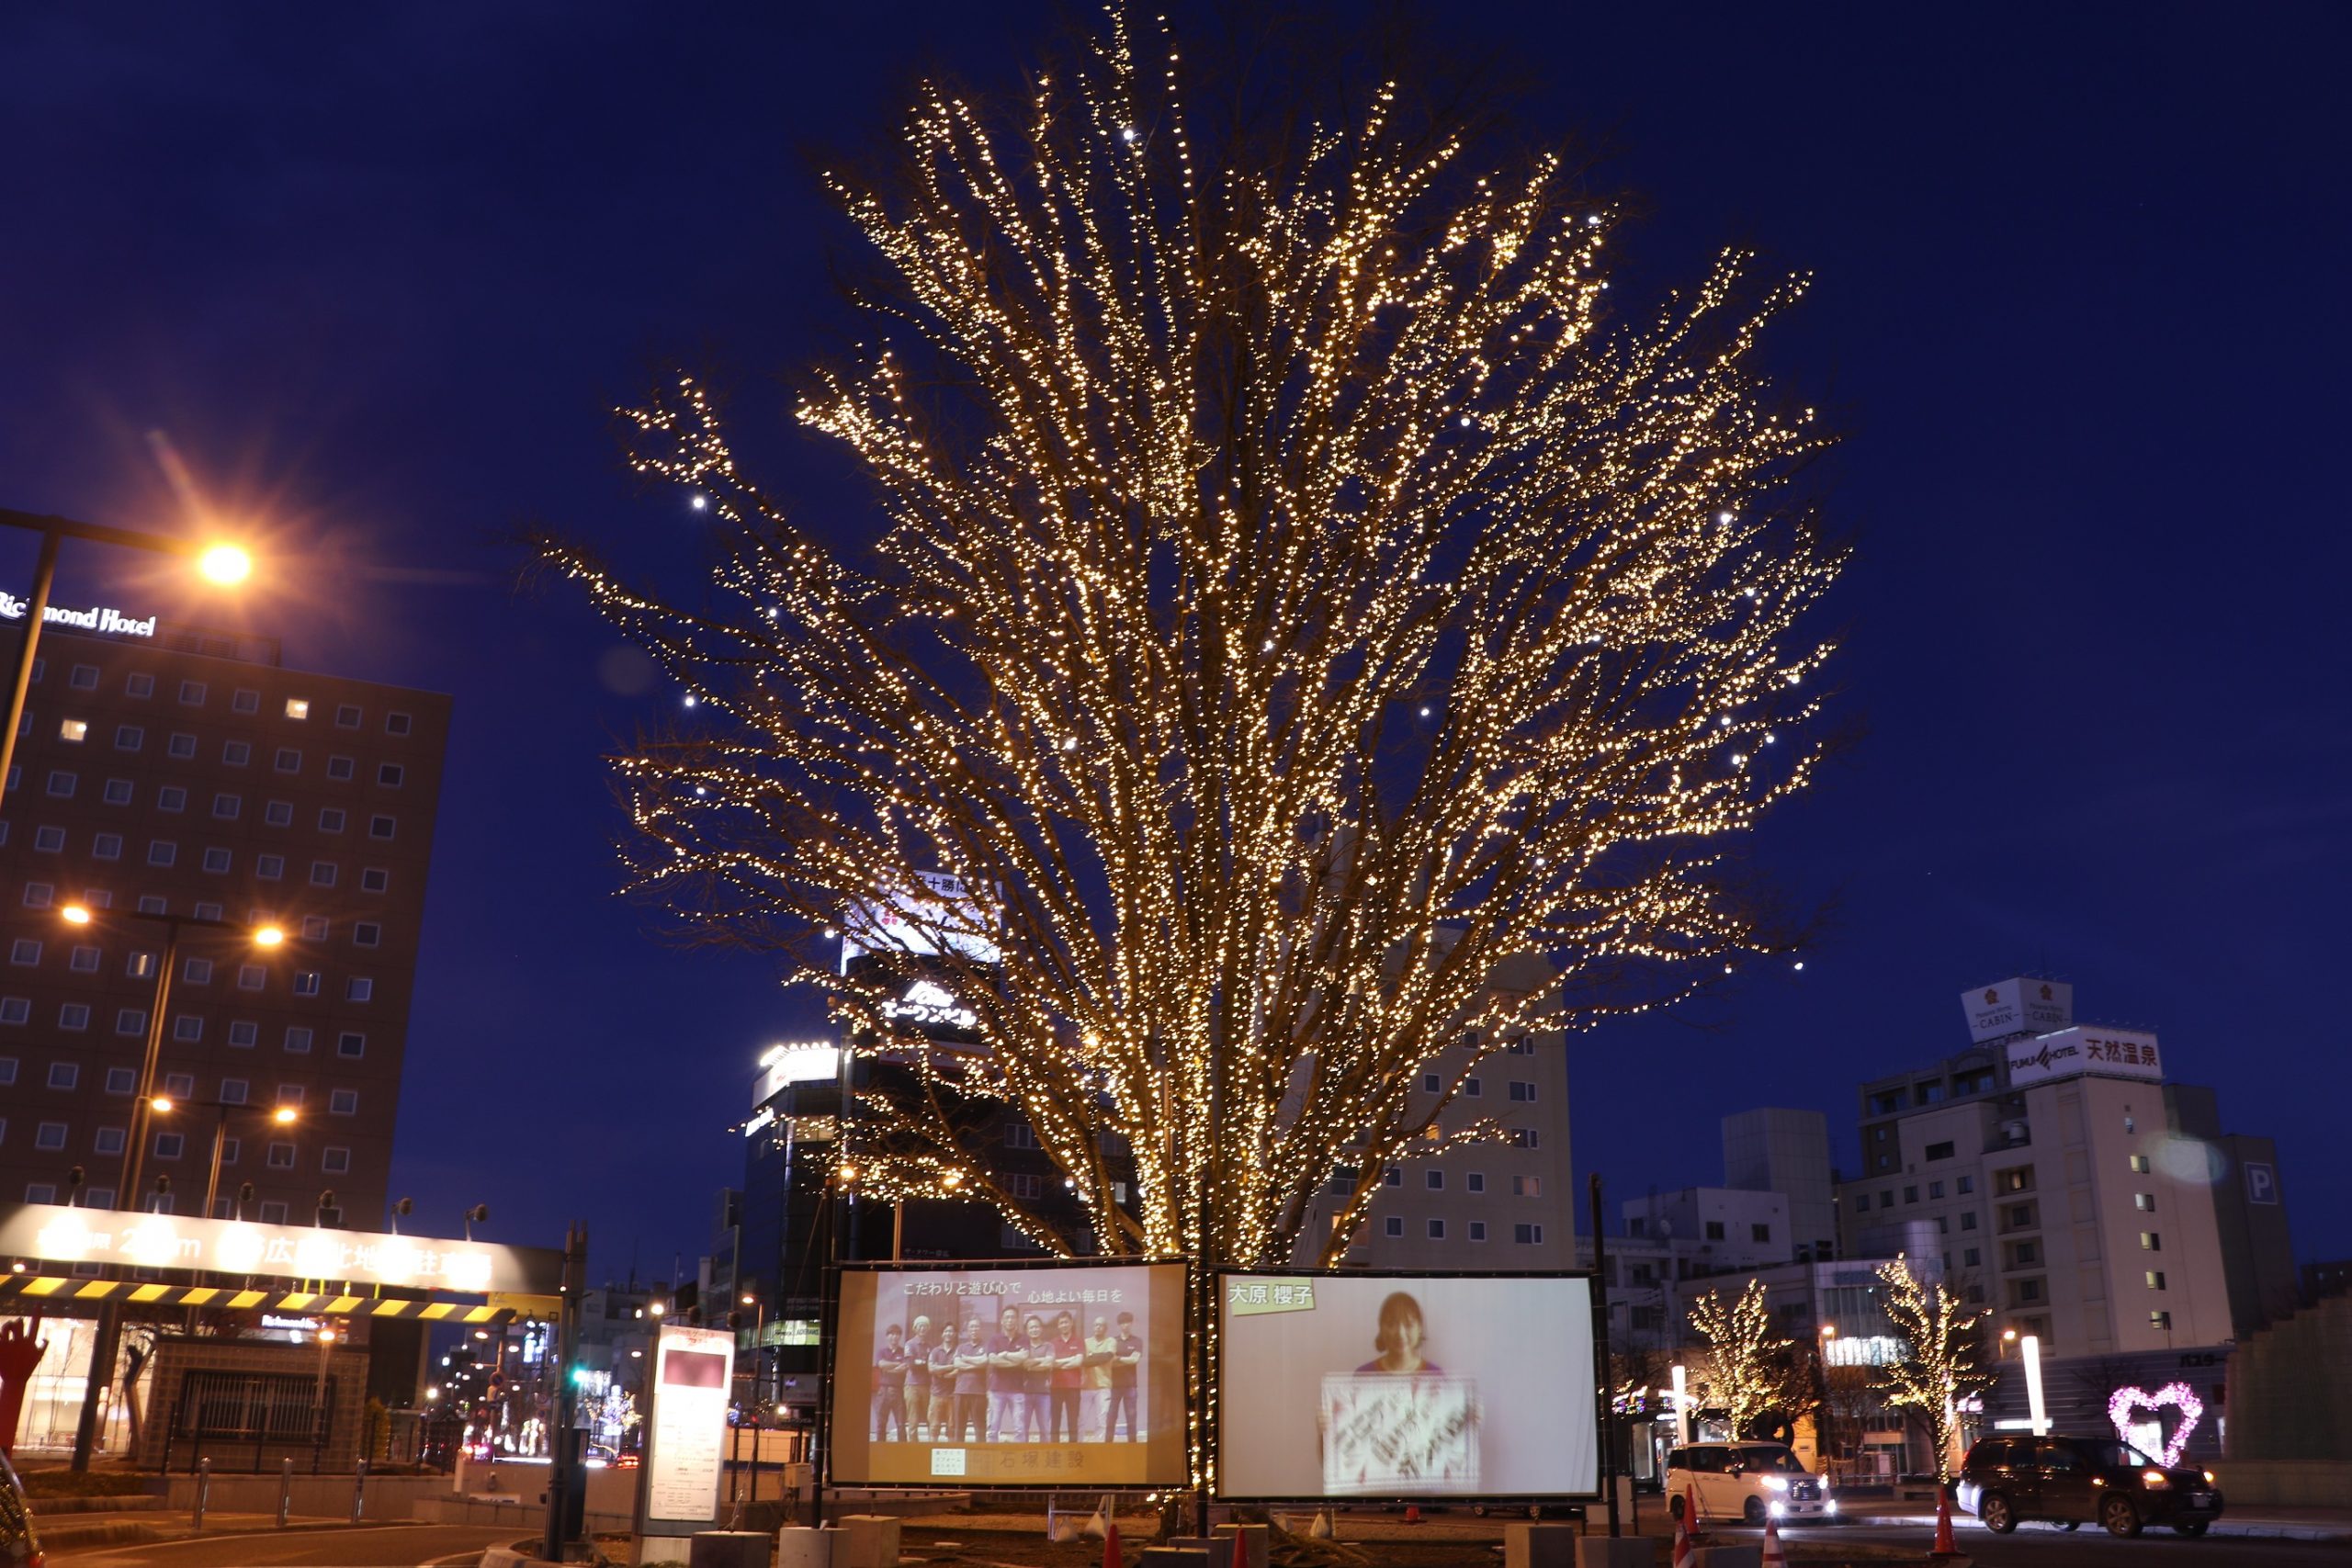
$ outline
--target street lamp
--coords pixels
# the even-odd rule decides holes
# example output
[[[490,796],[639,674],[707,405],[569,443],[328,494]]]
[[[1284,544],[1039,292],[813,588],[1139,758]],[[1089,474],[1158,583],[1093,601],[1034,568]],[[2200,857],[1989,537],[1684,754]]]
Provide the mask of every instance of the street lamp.
[[[245,549],[227,543],[204,543],[79,522],[66,518],[0,508],[0,525],[40,534],[41,539],[32,593],[23,611],[25,629],[11,690],[5,728],[0,730],[0,790],[11,767],[41,630],[51,591],[60,545],[65,537],[193,558],[199,577],[222,587],[241,582],[252,574],[253,559]],[[76,1470],[85,1468],[77,1454]]]
[[[300,1120],[300,1109],[288,1103],[272,1108],[218,1100],[175,1100],[159,1095],[149,1103],[152,1111],[167,1115],[183,1109],[213,1109],[216,1112],[216,1128],[212,1143],[209,1180],[200,1217],[213,1218],[225,1154],[225,1130],[232,1113],[266,1114],[272,1125],[291,1126]]]
[[[165,931],[141,1068],[135,1088],[123,1172],[113,1207],[136,1206],[146,1145],[156,1100],[155,1087],[172,982],[183,930],[232,931],[262,947],[276,947],[285,941],[284,931],[272,924],[253,928],[210,918],[109,910],[110,918],[140,920],[162,925]],[[111,1295],[100,1303],[85,1395],[77,1423],[70,1469],[86,1472],[95,1447],[101,1399],[111,1376],[119,1341],[121,1306]],[[5,788],[6,747],[12,744],[29,670],[29,653],[37,626],[27,631],[27,661],[20,665],[16,702],[5,738],[0,740],[0,788]],[[59,914],[68,924],[86,927],[97,919],[91,908],[78,904],[63,906]],[[55,534],[44,545],[44,560],[52,566]],[[215,1175],[217,1179],[219,1152],[216,1143]],[[13,514],[0,513],[1,524]],[[45,598],[46,578],[40,590]]]

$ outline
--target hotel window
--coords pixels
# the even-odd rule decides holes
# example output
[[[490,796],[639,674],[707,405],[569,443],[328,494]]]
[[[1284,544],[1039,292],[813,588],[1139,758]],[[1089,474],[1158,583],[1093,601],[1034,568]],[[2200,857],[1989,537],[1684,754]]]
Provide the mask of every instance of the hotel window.
[[[124,1150],[127,1140],[125,1129],[118,1127],[105,1127],[96,1130],[94,1140],[94,1151],[100,1156],[119,1156]]]
[[[1431,1168],[1425,1171],[1425,1187],[1430,1190],[1442,1190],[1445,1186],[1445,1175],[1442,1169]]]
[[[320,916],[304,916],[301,922],[302,938],[306,942],[323,942],[329,937],[331,927],[326,918]]]
[[[1511,1189],[1513,1197],[1533,1198],[1542,1196],[1542,1185],[1540,1177],[1525,1175],[1514,1175],[1511,1179]],[[1719,1235],[1713,1239],[1721,1239]],[[1720,1222],[1714,1224],[1719,1227]]]
[[[362,921],[355,923],[353,930],[354,945],[369,948],[378,947],[380,943],[380,926],[374,922]]]
[[[264,965],[248,964],[240,966],[237,983],[240,989],[257,991],[265,987],[267,969]]]
[[[266,1201],[261,1205],[261,1220],[263,1224],[283,1224],[288,1217],[288,1203],[283,1201]],[[290,1168],[292,1162],[290,1157],[284,1163]]]
[[[258,691],[247,688],[234,690],[232,697],[232,711],[239,714],[255,714],[259,711],[260,694]]]
[[[2129,1168],[2132,1172],[2143,1174],[2150,1172],[2150,1162],[2147,1156],[2135,1154],[2129,1156]]]
[[[1863,1193],[1856,1195],[1855,1207],[1857,1212],[1869,1212],[1871,1205],[1870,1194]]]
[[[1753,1224],[1751,1227],[1751,1238],[1754,1243],[1763,1244],[1771,1242],[1771,1233],[1770,1224]]]
[[[176,852],[176,844],[169,840],[152,840],[147,857],[147,863],[153,866],[168,867],[175,863]]]
[[[191,984],[209,984],[213,970],[213,960],[191,957],[184,960],[182,979]]]
[[[1705,1221],[1704,1225],[1705,1239],[1709,1241],[1720,1241],[1725,1239],[1725,1223],[1721,1221]]]
[[[350,1164],[350,1152],[347,1147],[331,1146],[323,1150],[322,1168],[325,1174],[343,1174],[348,1171]]]
[[[134,1091],[136,1085],[136,1071],[127,1066],[111,1068],[107,1072],[104,1083],[105,1092],[113,1095],[130,1095]]]
[[[301,765],[302,752],[297,748],[278,748],[275,752],[274,766],[276,771],[284,773],[298,773]]]
[[[99,672],[96,666],[78,664],[73,666],[69,677],[69,685],[75,690],[94,691],[98,687]]]
[[[1945,1183],[1939,1180],[1928,1183],[1928,1195],[1930,1200],[1939,1200],[1945,1196]]]
[[[386,787],[400,787],[403,782],[404,770],[401,764],[387,762],[379,766],[378,778],[379,785]]]
[[[337,1054],[339,1057],[355,1059],[363,1057],[366,1046],[366,1034],[356,1032],[343,1032],[338,1034]],[[1030,1131],[1024,1124],[1016,1122],[1008,1127],[1007,1146],[1034,1146],[1034,1133],[1030,1133],[1032,1141],[1028,1145],[1014,1145],[1010,1134],[1014,1126],[1024,1132]]]
[[[2151,1312],[2149,1315],[2150,1325],[2153,1330],[2168,1332],[2172,1326],[2172,1318],[2169,1311],[2159,1310]]]
[[[2151,1251],[2162,1251],[2160,1233],[2143,1232],[2139,1234],[2141,1249]]]
[[[1483,1243],[1487,1239],[1486,1222],[1478,1220],[1467,1221],[1467,1239],[1474,1243]]]
[[[328,779],[337,781],[350,781],[355,775],[356,764],[353,758],[346,756],[330,756],[326,769]]]
[[[378,815],[371,817],[369,829],[370,838],[380,840],[390,840],[396,836],[396,819],[390,816]],[[1437,1075],[1429,1075],[1433,1081]]]
[[[143,745],[143,728],[136,725],[120,725],[116,731],[114,743],[117,750],[130,752],[138,752]]]
[[[1404,1234],[1404,1222],[1401,1216],[1385,1216],[1385,1235],[1390,1238],[1401,1238]]]
[[[223,744],[222,760],[225,764],[232,766],[243,766],[249,763],[251,756],[250,743],[240,740],[232,740]]]
[[[96,909],[107,909],[112,908],[112,896],[110,891],[103,888],[85,888],[83,901],[86,907]]]
[[[21,1025],[28,1022],[30,1012],[30,1002],[28,998],[9,998],[0,1001],[0,1024]]]
[[[178,812],[185,809],[187,797],[186,788],[179,786],[164,786],[158,790],[156,803],[159,809],[169,812]]]
[[[410,714],[394,712],[386,716],[386,733],[396,736],[405,736],[411,733],[412,722]]]
[[[309,880],[312,886],[332,887],[335,885],[337,874],[335,863],[328,862],[314,862],[311,864]]]
[[[71,1090],[76,1089],[78,1082],[78,1065],[68,1062],[51,1063],[47,1082],[50,1089],[56,1090]]]
[[[258,1031],[257,1024],[250,1021],[232,1021],[228,1028],[227,1043],[232,1047],[250,1048],[256,1046]]]
[[[35,1148],[43,1151],[57,1151],[65,1148],[68,1133],[67,1124],[63,1122],[42,1122],[37,1127]]]
[[[289,697],[286,702],[284,713],[288,719],[299,721],[308,720],[310,709],[310,703],[306,698]]]
[[[311,1049],[313,1035],[312,1030],[306,1026],[289,1026],[285,1032],[283,1046],[287,1054],[308,1055]]]
[[[18,1060],[13,1057],[0,1057],[0,1087],[11,1087],[16,1081],[18,1069]]]
[[[103,792],[103,803],[111,806],[128,806],[133,801],[135,792],[134,787],[130,780],[115,779],[107,781]]]
[[[371,893],[385,893],[389,886],[389,871],[382,868],[368,868],[362,871],[361,885],[363,890]]]
[[[212,803],[212,816],[217,818],[233,820],[240,817],[242,807],[242,796],[235,794],[223,793],[216,795]]]
[[[1436,1093],[1442,1091],[1442,1084],[1441,1075],[1434,1073],[1424,1073],[1423,1077],[1423,1088],[1426,1092]],[[377,822],[389,823],[390,818],[375,818]]]
[[[331,1114],[341,1116],[356,1115],[358,1108],[358,1094],[356,1089],[337,1089],[331,1091],[328,1110]]]
[[[167,1098],[181,1100],[192,1098],[195,1092],[195,1081],[192,1075],[186,1073],[174,1073],[166,1076],[164,1081],[164,1093]]]
[[[102,961],[102,950],[95,946],[78,945],[72,949],[69,963],[70,970],[81,973],[96,973],[100,968]]]
[[[86,741],[88,729],[87,721],[76,718],[68,718],[62,721],[59,733],[60,740],[69,743],[80,744]]]
[[[334,833],[344,831],[346,821],[346,815],[343,809],[328,807],[321,810],[318,820],[318,827],[321,831]]]
[[[44,909],[51,908],[53,902],[53,886],[48,884],[29,883],[25,886],[22,895],[22,903],[28,908]]]
[[[204,1021],[201,1015],[192,1014],[180,1014],[174,1019],[173,1036],[175,1041],[186,1042],[200,1041],[203,1034]]]
[[[184,680],[179,686],[178,700],[184,705],[202,705],[207,694],[206,682]]]
[[[137,1036],[144,1033],[147,1026],[147,1015],[143,1010],[125,1008],[119,1010],[117,1019],[116,1032],[119,1036]]]
[[[175,759],[183,760],[194,759],[197,750],[197,739],[193,734],[175,733],[169,737],[167,747],[168,755]]]
[[[70,798],[74,795],[78,777],[73,771],[51,771],[48,776],[46,785],[47,794],[52,797]]]
[[[357,705],[346,704],[337,706],[334,722],[341,728],[357,728],[362,722],[363,716],[362,711]]]
[[[78,1032],[86,1029],[91,1016],[88,1005],[78,1003],[61,1004],[58,1025],[61,1030]]]
[[[1981,1250],[1977,1248],[1968,1248],[1963,1250],[1962,1257],[1963,1265],[1967,1267],[1978,1267],[1981,1263]]]
[[[1973,1174],[1962,1174],[1955,1179],[1955,1190],[1958,1195],[1969,1195],[1974,1191],[1974,1181]]]
[[[302,1086],[282,1083],[277,1086],[276,1104],[281,1107],[291,1107],[300,1108],[305,1101],[305,1091]]]
[[[241,1152],[241,1139],[234,1136],[222,1138],[220,1146],[221,1161],[224,1167],[236,1165]],[[232,1200],[228,1198],[216,1198],[216,1217],[228,1217],[228,1207]]]
[[[1534,1102],[1537,1097],[1537,1086],[1532,1081],[1511,1080],[1509,1086],[1509,1099],[1515,1102]]]
[[[247,1102],[249,1092],[248,1081],[242,1078],[224,1078],[220,1081],[219,1098],[226,1105],[243,1105]]]
[[[1465,1188],[1471,1193],[1483,1193],[1486,1190],[1484,1173],[1473,1171],[1465,1174]]]
[[[1917,1203],[1919,1200],[1919,1188],[1914,1183],[1904,1188],[1904,1201],[1907,1204]]]
[[[1430,1218],[1426,1222],[1428,1239],[1443,1240],[1446,1235],[1445,1221],[1442,1218]]]
[[[2156,1269],[2145,1272],[2145,1282],[2148,1289],[2155,1291],[2163,1291],[2166,1289],[2165,1273]]]
[[[2143,1192],[2133,1194],[2135,1210],[2145,1213],[2154,1213],[2156,1207],[2154,1194]]]
[[[39,939],[18,938],[13,942],[11,952],[11,963],[19,965],[32,965],[39,964],[42,951],[42,943]]]
[[[264,880],[279,880],[283,876],[285,863],[283,855],[264,854],[256,857],[255,865],[255,877]]]
[[[290,826],[294,810],[290,802],[272,801],[266,806],[265,819],[267,826],[282,828]]]
[[[94,858],[106,861],[119,861],[123,844],[122,835],[115,833],[100,833],[94,836],[92,852]]]
[[[1402,1178],[1400,1167],[1391,1165],[1384,1169],[1384,1183],[1389,1186],[1401,1186]]]
[[[1510,1128],[1510,1144],[1514,1147],[1532,1148],[1540,1146],[1540,1130],[1530,1128]]]
[[[1544,1238],[1543,1225],[1537,1224],[1519,1224],[1514,1225],[1514,1243],[1521,1245],[1540,1245]]]
[[[211,848],[205,852],[202,862],[202,869],[209,874],[227,874],[232,868],[232,852],[224,848]]]
[[[134,672],[128,675],[125,687],[126,695],[135,698],[146,698],[152,696],[153,690],[153,678],[151,673]]]
[[[295,1164],[296,1147],[291,1143],[273,1142],[268,1145],[266,1163],[269,1168],[275,1169],[292,1169]]]

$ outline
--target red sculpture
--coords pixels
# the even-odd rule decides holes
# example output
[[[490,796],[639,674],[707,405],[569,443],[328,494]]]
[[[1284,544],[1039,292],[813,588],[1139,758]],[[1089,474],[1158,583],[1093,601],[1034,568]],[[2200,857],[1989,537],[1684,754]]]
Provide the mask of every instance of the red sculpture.
[[[0,1325],[0,1453],[13,1457],[16,1437],[22,1416],[24,1399],[32,1374],[48,1349],[48,1341],[36,1338],[40,1316],[36,1309],[28,1325],[14,1321]]]

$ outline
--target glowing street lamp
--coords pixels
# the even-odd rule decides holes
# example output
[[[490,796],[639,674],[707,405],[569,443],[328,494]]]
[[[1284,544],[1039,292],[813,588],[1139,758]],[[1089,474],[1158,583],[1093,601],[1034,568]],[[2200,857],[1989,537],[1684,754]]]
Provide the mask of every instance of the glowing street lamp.
[[[300,1111],[289,1103],[268,1108],[217,1100],[179,1101],[165,1096],[155,1096],[147,1102],[148,1109],[154,1113],[168,1115],[186,1109],[210,1109],[216,1111],[216,1125],[212,1144],[209,1179],[201,1216],[208,1219],[214,1216],[225,1156],[225,1133],[232,1113],[266,1113],[269,1122],[278,1126],[291,1126],[300,1120]]]

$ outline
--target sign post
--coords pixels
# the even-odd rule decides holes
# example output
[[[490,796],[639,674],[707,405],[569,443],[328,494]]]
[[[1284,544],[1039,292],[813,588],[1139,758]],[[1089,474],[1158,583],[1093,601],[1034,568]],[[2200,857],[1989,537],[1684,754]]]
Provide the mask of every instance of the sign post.
[[[643,1450],[639,1473],[636,1526],[639,1562],[687,1559],[692,1535],[717,1526],[735,1344],[732,1333],[664,1323],[659,1331],[647,1377]]]

